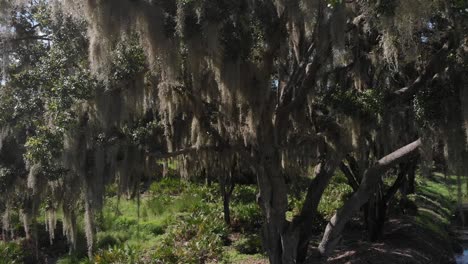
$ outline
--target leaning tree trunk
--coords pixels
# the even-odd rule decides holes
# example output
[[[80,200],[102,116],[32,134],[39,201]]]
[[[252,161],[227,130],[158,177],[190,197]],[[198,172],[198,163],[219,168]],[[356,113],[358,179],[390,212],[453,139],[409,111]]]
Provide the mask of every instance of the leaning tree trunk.
[[[299,234],[299,238],[296,251],[297,253],[296,258],[298,263],[301,263],[306,260],[309,243],[312,235],[312,229],[310,225],[316,215],[318,206],[324,191],[333,175],[339,163],[339,157],[333,157],[317,165],[314,172],[315,176],[314,180],[311,183],[308,188],[306,199],[300,214],[297,220],[292,222]]]
[[[421,145],[421,140],[419,139],[414,142],[399,149],[381,159],[372,167],[365,172],[362,182],[357,192],[353,194],[351,198],[345,202],[344,206],[334,215],[327,226],[321,242],[318,248],[322,256],[328,256],[334,249],[341,238],[341,234],[344,228],[345,224],[349,221],[356,211],[368,201],[375,188],[380,181],[382,174],[403,159],[416,152]]]

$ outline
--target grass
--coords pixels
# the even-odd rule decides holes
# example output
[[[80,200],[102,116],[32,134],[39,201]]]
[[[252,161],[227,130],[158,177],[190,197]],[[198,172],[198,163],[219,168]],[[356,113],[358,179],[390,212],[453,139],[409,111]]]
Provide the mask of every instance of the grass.
[[[353,192],[352,188],[348,184],[345,176],[339,171],[337,171],[330,183],[326,188],[324,192],[321,200],[319,204],[318,209],[319,213],[323,215],[326,220],[330,219],[339,208],[343,206],[344,202]]]
[[[324,191],[317,209],[319,216],[320,220],[329,220],[339,208],[343,206],[343,205],[346,200],[353,192],[352,188],[348,185],[346,177],[339,171],[336,171],[336,174],[332,178],[327,186]],[[287,213],[287,220],[290,221],[297,215],[299,214],[303,205],[306,195],[307,188],[311,179],[308,179],[308,181],[304,183],[301,187],[296,189],[295,191],[300,193],[297,195],[290,195],[289,200],[289,210]]]
[[[264,259],[258,234],[260,232],[261,220],[260,210],[255,202],[256,188],[249,186],[238,186],[234,192],[231,204],[232,220],[237,227],[230,231],[224,222],[221,197],[215,184],[211,187],[198,184],[193,184],[172,179],[166,179],[152,185],[146,193],[141,196],[140,205],[134,200],[128,200],[123,197],[119,199],[115,196],[107,198],[97,224],[98,230],[96,237],[96,256],[92,262],[100,264],[115,263],[181,263],[198,263],[202,260],[219,263],[241,263]],[[65,256],[57,263],[68,264],[78,263],[83,264],[89,263],[85,257],[81,258],[74,256]],[[234,241],[230,241],[227,236],[231,232],[239,233]]]
[[[215,183],[210,188],[204,185],[167,178],[161,181],[153,183],[141,197],[139,206],[135,200],[128,200],[123,197],[118,199],[112,191],[106,199],[102,213],[98,216],[96,240],[96,257],[92,262],[88,261],[83,254],[78,256],[64,256],[57,262],[62,264],[115,263],[197,263],[203,260],[207,263],[267,263],[261,244],[260,234],[262,222],[261,211],[256,202],[257,190],[255,186],[236,186],[231,202],[232,227],[228,229],[223,220],[223,212],[221,196]],[[431,230],[443,237],[447,238],[447,228],[457,204],[456,185],[456,177],[445,178],[439,174],[435,174],[431,180],[417,176],[417,192],[408,198],[420,208],[413,218],[415,223]],[[339,209],[352,192],[343,174],[337,173],[325,190],[318,208],[319,216],[316,223],[310,225],[317,229],[317,234],[322,232],[327,219]],[[305,189],[298,195],[290,197],[288,219],[292,219],[299,211],[305,197]]]
[[[269,263],[266,261],[268,261],[266,257],[264,255],[260,254],[253,254],[251,255],[239,253],[239,252],[231,248],[226,251],[227,258],[228,258],[230,263],[240,264],[247,263]]]
[[[418,212],[414,218],[415,222],[423,227],[435,232],[443,238],[449,240],[450,238],[447,231],[448,226],[452,220],[458,204],[457,200],[457,183],[456,176],[451,176],[445,177],[439,173],[434,173],[432,178],[428,179],[418,176],[416,180],[417,184],[416,194],[409,196],[414,201],[418,208]],[[462,197],[464,197],[464,201],[466,201],[466,190],[462,190]]]

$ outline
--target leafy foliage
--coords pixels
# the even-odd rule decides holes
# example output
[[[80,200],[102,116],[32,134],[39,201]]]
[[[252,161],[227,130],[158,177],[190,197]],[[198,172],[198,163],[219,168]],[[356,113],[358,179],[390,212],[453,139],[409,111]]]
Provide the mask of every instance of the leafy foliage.
[[[23,250],[19,244],[12,242],[8,243],[2,242],[0,242],[0,254],[2,257],[0,260],[0,264],[18,264],[23,263],[24,259],[24,254]]]
[[[122,247],[115,246],[105,250],[101,250],[95,255],[92,263],[99,264],[109,264],[126,263],[130,263],[141,264],[144,262],[140,258],[139,252],[135,249],[130,246],[126,245]]]
[[[163,263],[196,263],[214,260],[221,260],[223,253],[223,241],[227,236],[227,230],[221,214],[214,208],[207,206],[197,208],[193,213],[187,215],[183,215],[177,220],[175,225],[169,226],[169,230],[164,236],[161,246],[156,251],[152,257]]]

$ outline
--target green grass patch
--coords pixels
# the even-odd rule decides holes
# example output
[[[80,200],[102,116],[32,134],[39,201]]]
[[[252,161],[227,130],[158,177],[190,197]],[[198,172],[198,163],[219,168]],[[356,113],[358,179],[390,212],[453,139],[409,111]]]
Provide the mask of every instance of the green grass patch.
[[[418,212],[414,219],[415,222],[423,227],[428,229],[444,238],[444,239],[449,240],[450,238],[447,232],[447,228],[451,221],[457,206],[457,181],[456,176],[451,176],[445,177],[441,174],[435,173],[432,178],[427,179],[417,175],[416,181],[417,185],[416,193],[408,197],[418,206]],[[461,195],[466,197],[466,191]]]
[[[318,212],[323,215],[325,219],[330,219],[338,209],[342,207],[344,203],[349,197],[353,192],[352,188],[349,185],[345,176],[338,170],[332,179],[330,183],[326,188],[324,192],[318,207]]]
[[[224,222],[221,197],[216,184],[211,187],[170,179],[166,179],[151,185],[148,192],[142,195],[138,206],[137,201],[114,197],[107,198],[97,224],[99,231],[96,236],[96,252],[94,258],[90,261],[72,256],[67,256],[61,259],[59,263],[78,263],[82,264],[93,263],[105,264],[110,263],[199,263],[203,262],[230,263],[224,248],[228,242],[229,229]],[[255,202],[255,188],[248,186],[238,186],[232,201],[232,218],[246,226],[256,226],[247,229],[257,234],[261,218],[260,211]],[[247,239],[237,243],[239,249],[254,254],[260,251],[258,237],[251,236]]]
[[[244,254],[230,247],[225,249],[226,258],[226,262],[229,263],[239,264],[248,263],[268,263],[268,259],[265,255],[259,254]]]

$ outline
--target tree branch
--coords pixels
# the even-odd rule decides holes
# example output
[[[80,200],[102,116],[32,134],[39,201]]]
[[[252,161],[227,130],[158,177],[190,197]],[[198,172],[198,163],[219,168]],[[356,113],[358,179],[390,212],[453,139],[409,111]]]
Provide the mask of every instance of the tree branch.
[[[359,164],[358,163],[356,159],[351,155],[347,155],[346,160],[348,163],[350,169],[358,182],[359,183],[360,183],[362,179],[362,175]]]
[[[427,82],[435,77],[437,73],[441,71],[445,66],[447,62],[447,58],[451,49],[451,42],[447,41],[439,51],[433,56],[420,76],[410,85],[393,92],[387,96],[386,100],[388,104],[394,103],[395,101],[399,100],[403,102],[410,100],[420,89],[424,87]]]
[[[405,178],[407,171],[408,165],[404,164],[405,165],[400,165],[401,170],[400,171],[397,178],[390,188],[387,191],[383,198],[383,202],[387,204],[393,197],[397,192],[398,190],[405,180]]]
[[[184,149],[176,150],[178,151],[166,152],[147,152],[148,155],[154,157],[158,159],[166,159],[182,155],[191,154],[193,154],[199,151],[205,151],[216,150],[217,148],[216,146],[208,145],[207,146],[195,147],[189,147]]]
[[[335,17],[335,13],[332,14],[330,18],[327,18],[324,4],[321,1],[318,10],[317,21],[313,35],[312,42],[302,56],[303,60],[297,66],[293,72],[286,85],[281,93],[276,112],[276,114],[280,119],[284,119],[293,109],[301,105],[307,99],[307,94],[311,91],[315,84],[319,71],[331,53],[332,48],[330,26],[331,22]],[[311,56],[314,54],[312,63],[310,62]]]
[[[18,38],[11,39],[11,41],[16,42],[16,41],[31,40],[38,40],[51,41],[52,39],[47,35],[43,35],[39,36],[30,36]]]
[[[349,167],[343,162],[341,162],[339,166],[340,166],[340,169],[346,177],[350,186],[351,186],[354,192],[356,192],[357,191],[359,187],[359,183]]]

